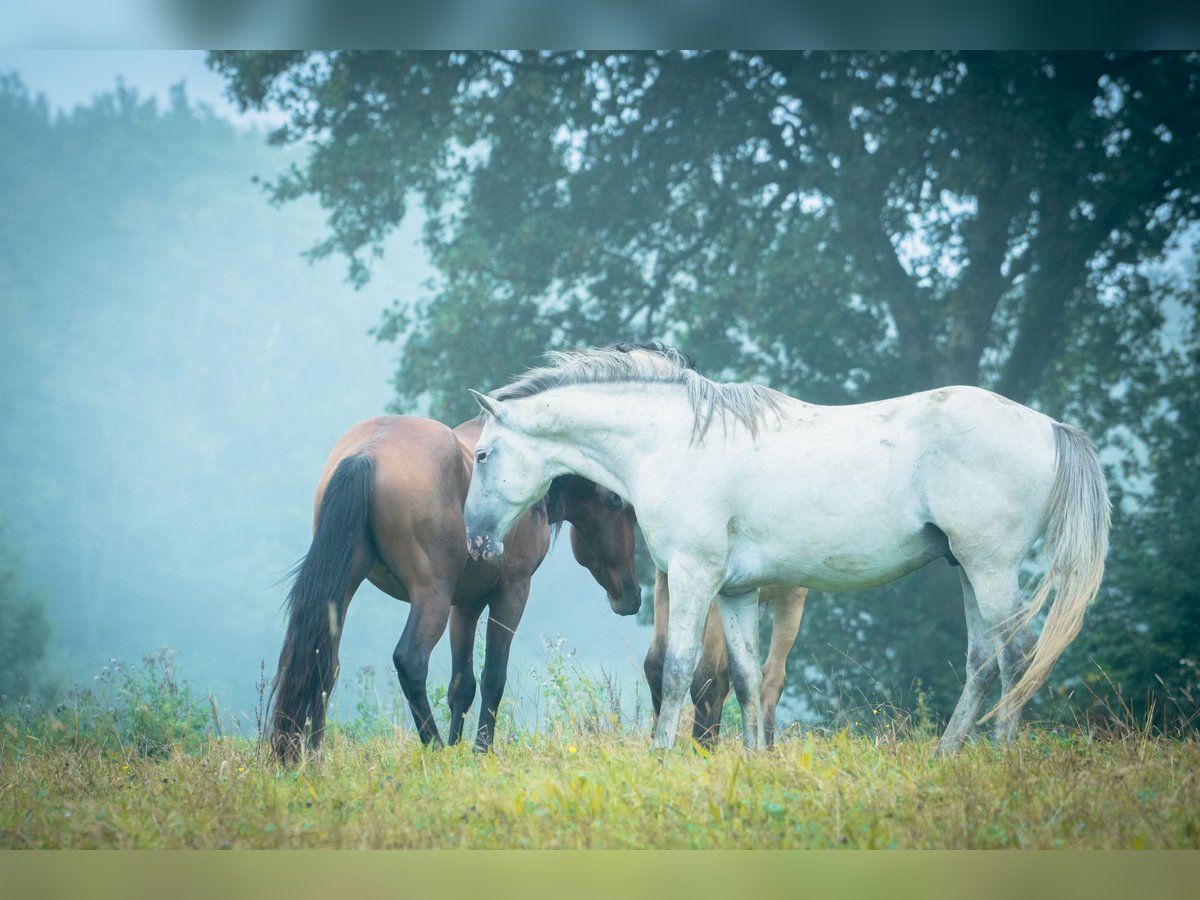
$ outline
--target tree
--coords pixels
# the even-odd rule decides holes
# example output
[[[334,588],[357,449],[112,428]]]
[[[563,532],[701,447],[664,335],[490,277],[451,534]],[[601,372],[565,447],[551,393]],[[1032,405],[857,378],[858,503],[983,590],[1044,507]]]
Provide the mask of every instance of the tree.
[[[760,380],[816,403],[868,400],[948,383],[977,383],[1083,425],[1110,445],[1135,449],[1175,400],[1169,386],[1195,372],[1163,365],[1162,316],[1174,304],[1191,315],[1191,285],[1147,278],[1146,265],[1178,250],[1200,209],[1200,55],[1135,53],[294,53],[213,53],[210,60],[243,106],[278,107],[289,116],[272,140],[306,145],[309,156],[270,187],[277,202],[315,194],[328,212],[330,233],[313,255],[344,254],[357,284],[369,278],[370,258],[415,201],[427,214],[426,244],[441,276],[427,296],[395,304],[379,335],[405,344],[395,386],[400,409],[426,400],[434,414],[452,418],[471,411],[464,387],[493,387],[552,347],[661,336],[693,354],[711,376]],[[854,659],[880,659],[877,643],[894,652],[878,672],[885,685],[907,670],[938,686],[941,709],[958,693],[946,660],[962,660],[956,576],[927,575],[925,599],[836,601],[843,650]],[[925,644],[901,646],[913,615],[925,621]],[[1170,437],[1155,460],[1180,449]]]
[[[6,541],[0,545],[0,708],[23,698],[28,698],[37,692],[44,676],[42,669],[51,630],[45,595],[24,585],[19,572],[19,561]]]

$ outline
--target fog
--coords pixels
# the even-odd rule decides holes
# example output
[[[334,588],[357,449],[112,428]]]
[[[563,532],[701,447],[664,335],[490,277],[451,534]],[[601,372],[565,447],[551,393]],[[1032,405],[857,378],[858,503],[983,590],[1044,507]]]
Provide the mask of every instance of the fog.
[[[20,555],[23,580],[46,593],[54,624],[51,669],[84,686],[113,659],[132,663],[163,646],[174,649],[181,674],[252,735],[260,673],[272,674],[283,634],[284,572],[307,550],[314,486],[333,442],[352,423],[386,411],[399,347],[377,343],[368,333],[391,302],[414,303],[433,274],[419,246],[420,219],[413,214],[387,245],[370,284],[358,292],[345,282],[345,262],[336,257],[311,263],[301,255],[324,236],[323,212],[309,201],[273,208],[251,176],[269,176],[287,163],[284,151],[266,148],[261,123],[233,113],[196,52],[144,56],[96,56],[73,72],[70,55],[0,54],[0,73],[17,73],[28,91],[9,80],[0,101],[0,198],[7,210],[0,228],[0,392],[6,409],[0,428],[0,517],[7,546]],[[640,658],[649,639],[647,627],[611,614],[602,590],[573,561],[565,533],[534,579],[529,606],[514,643],[509,698],[521,717],[534,717],[540,679],[556,654],[570,652],[589,672],[612,675],[629,705],[640,690]],[[364,583],[350,608],[341,649],[342,678],[334,707],[344,709],[356,700],[353,675],[367,665],[375,669],[374,687],[386,708],[399,698],[390,658],[409,609]],[[431,660],[430,690],[448,680],[449,655],[444,637]],[[491,389],[514,372],[497,372],[494,384],[467,386]],[[185,93],[167,86],[186,78]]]

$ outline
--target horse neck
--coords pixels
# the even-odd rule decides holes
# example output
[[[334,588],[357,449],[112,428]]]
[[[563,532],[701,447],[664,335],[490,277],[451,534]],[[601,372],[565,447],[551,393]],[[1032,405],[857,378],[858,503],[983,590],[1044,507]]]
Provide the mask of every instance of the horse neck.
[[[641,462],[661,446],[685,446],[690,442],[693,417],[684,390],[672,385],[626,385],[590,385],[558,389],[537,395],[539,414],[547,425],[545,440],[548,455],[556,460],[565,470],[616,492],[627,499],[633,500]]]

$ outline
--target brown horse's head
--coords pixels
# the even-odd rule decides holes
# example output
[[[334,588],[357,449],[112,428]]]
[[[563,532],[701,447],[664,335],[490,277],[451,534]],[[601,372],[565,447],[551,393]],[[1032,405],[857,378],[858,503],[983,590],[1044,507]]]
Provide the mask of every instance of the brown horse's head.
[[[549,513],[552,522],[568,521],[571,525],[571,547],[576,560],[590,572],[607,594],[612,610],[619,615],[637,614],[641,604],[641,588],[636,578],[634,537],[636,518],[633,508],[615,493],[581,477],[570,475],[557,480],[552,487]]]

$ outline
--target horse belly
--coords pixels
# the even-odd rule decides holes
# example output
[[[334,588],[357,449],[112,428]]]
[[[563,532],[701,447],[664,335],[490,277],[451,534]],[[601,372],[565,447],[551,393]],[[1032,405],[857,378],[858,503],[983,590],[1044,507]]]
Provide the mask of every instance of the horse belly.
[[[817,516],[794,518],[786,528],[766,527],[758,529],[738,528],[732,544],[727,579],[728,586],[780,583],[831,591],[867,589],[893,581],[948,553],[946,538],[939,530],[923,522],[914,510],[879,508],[870,516]]]

